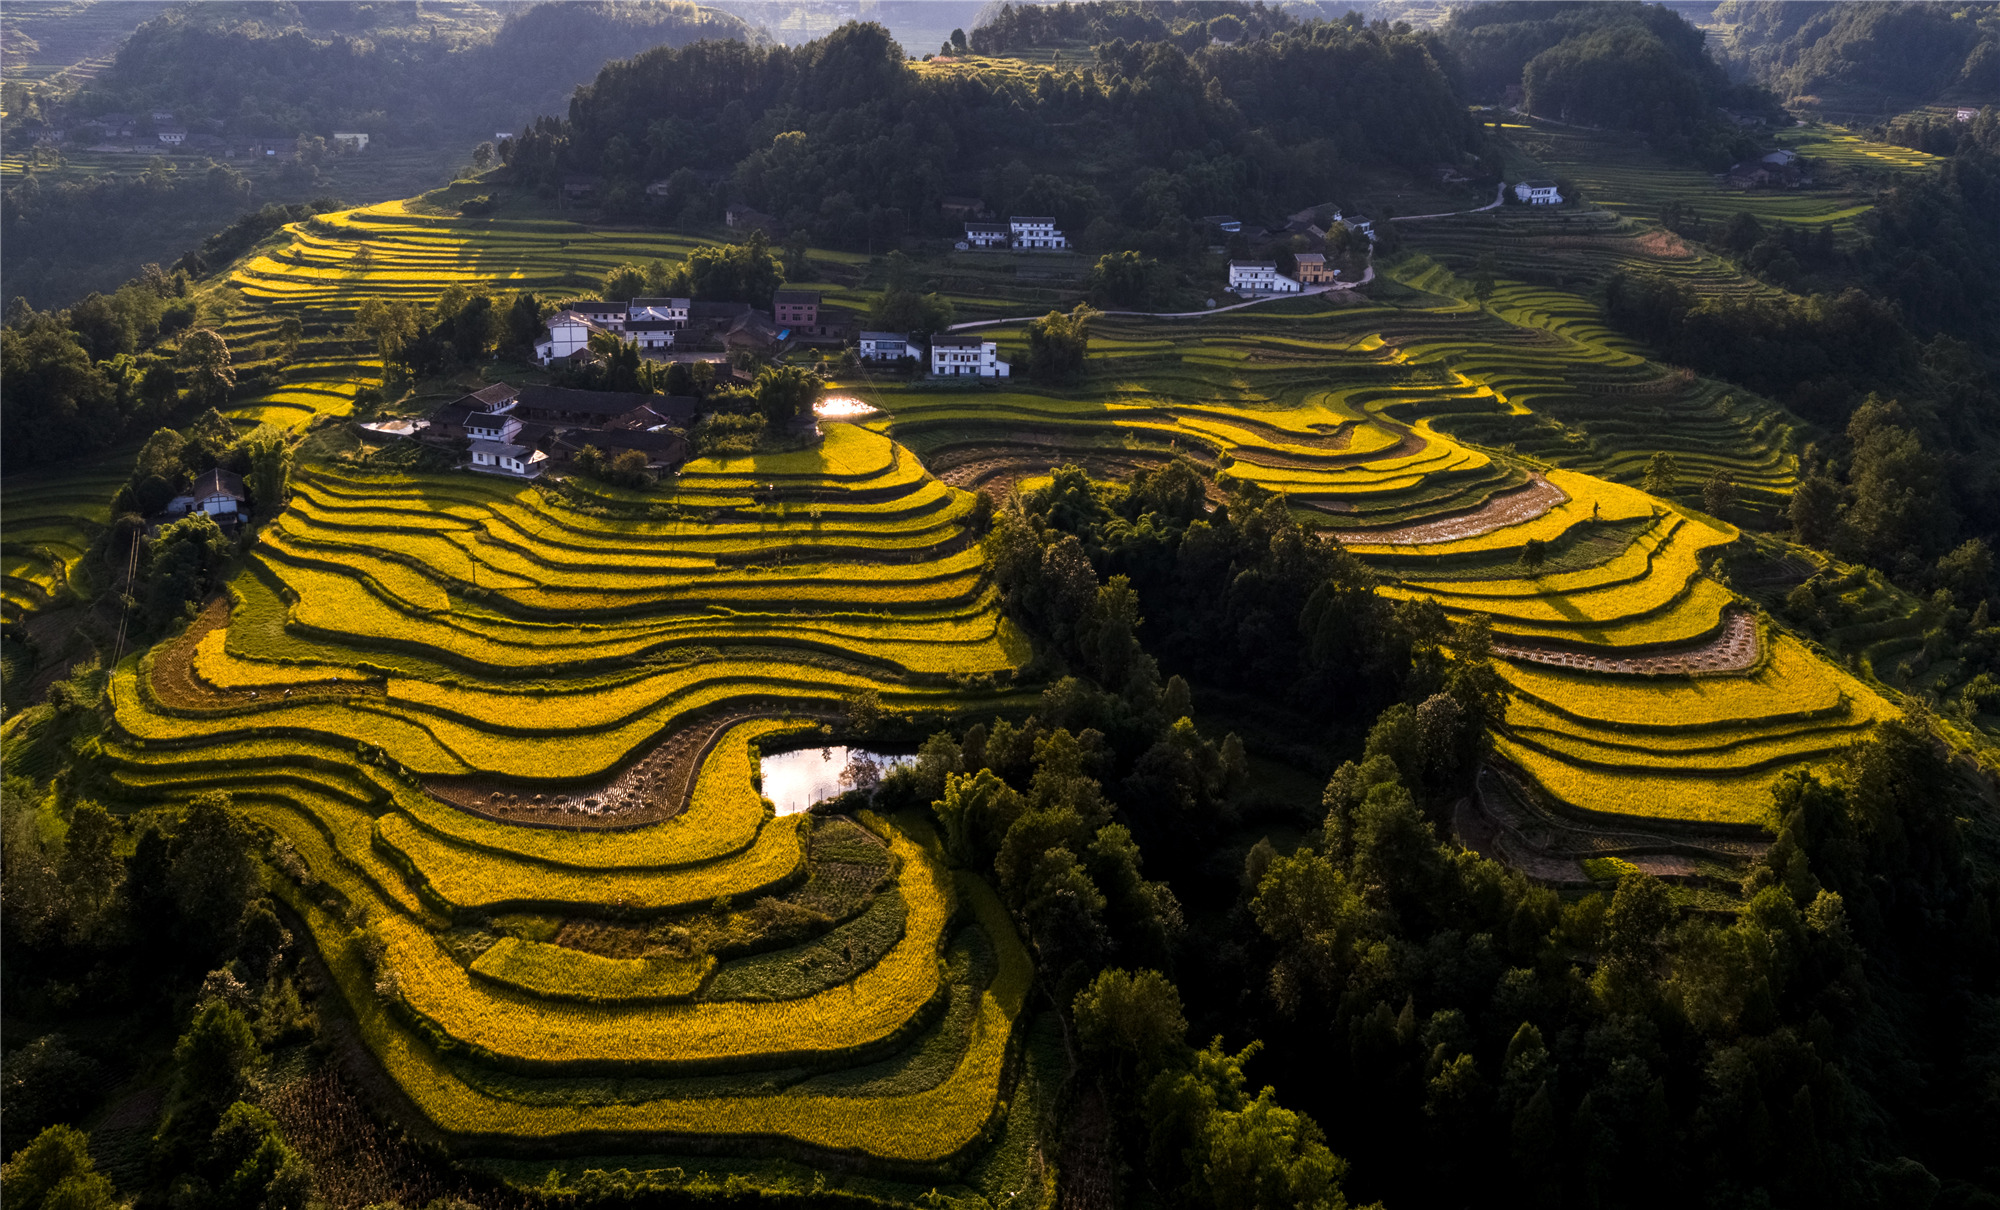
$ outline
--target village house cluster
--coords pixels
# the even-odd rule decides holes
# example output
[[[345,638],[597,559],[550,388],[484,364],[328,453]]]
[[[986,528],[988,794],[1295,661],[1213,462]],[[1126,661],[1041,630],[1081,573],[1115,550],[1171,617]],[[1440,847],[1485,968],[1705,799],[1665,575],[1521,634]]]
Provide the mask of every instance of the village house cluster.
[[[638,297],[625,302],[574,300],[546,321],[534,345],[535,360],[542,366],[577,365],[593,359],[592,337],[607,337],[638,348],[643,355],[661,357],[744,352],[766,358],[787,347],[814,346],[845,347],[852,343],[861,362],[895,365],[907,358],[941,377],[1006,378],[1011,366],[998,357],[995,341],[939,334],[927,346],[907,333],[859,331],[843,311],[825,306],[818,291],[787,289],[777,291],[770,312],[742,303],[707,302],[673,297]]]
[[[699,400],[690,396],[582,390],[551,386],[494,384],[442,406],[427,420],[365,426],[374,431],[450,447],[464,441],[469,470],[531,480],[550,472],[573,471],[588,448],[607,462],[636,451],[643,459],[644,471],[655,479],[678,468],[692,453],[684,434],[698,416]]]
[[[1331,206],[1307,208],[1289,216],[1284,226],[1274,229],[1246,223],[1232,214],[1205,215],[1202,225],[1220,243],[1264,250],[1263,258],[1229,260],[1227,272],[1228,289],[1242,298],[1259,298],[1301,293],[1341,285],[1341,270],[1328,259],[1328,235],[1337,228],[1373,242],[1374,222],[1363,214],[1347,214]]]

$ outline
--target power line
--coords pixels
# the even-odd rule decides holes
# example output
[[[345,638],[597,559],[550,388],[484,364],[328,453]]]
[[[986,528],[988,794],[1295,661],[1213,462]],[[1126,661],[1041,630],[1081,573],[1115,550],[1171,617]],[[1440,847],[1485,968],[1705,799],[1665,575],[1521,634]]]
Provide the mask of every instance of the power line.
[[[132,601],[132,592],[140,543],[143,532],[134,534],[129,550],[119,629],[110,668],[115,669],[122,654],[123,645],[126,639]]]

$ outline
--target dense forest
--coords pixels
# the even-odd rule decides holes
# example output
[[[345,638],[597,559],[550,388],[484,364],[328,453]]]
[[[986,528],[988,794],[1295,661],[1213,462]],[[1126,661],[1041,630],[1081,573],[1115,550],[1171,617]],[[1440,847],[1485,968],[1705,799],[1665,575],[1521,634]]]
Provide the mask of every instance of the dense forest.
[[[1395,164],[1420,169],[1473,152],[1479,138],[1426,35],[1317,23],[1238,47],[1212,46],[1190,55],[1169,42],[1106,42],[1088,67],[1042,73],[1032,85],[1000,73],[914,72],[880,26],[854,24],[798,49],[714,42],[654,51],[609,66],[572,100],[567,119],[541,119],[507,150],[515,177],[550,188],[567,172],[602,173],[610,205],[636,206],[647,180],[668,179],[667,212],[712,219],[722,201],[700,173],[727,173],[732,193],[825,244],[858,248],[913,232],[946,233],[936,203],[947,194],[977,194],[998,212],[1046,212],[1085,241],[1178,255],[1204,241],[1197,218],[1217,211],[1283,212],[1337,197],[1351,165]]]
[[[369,131],[372,139],[391,146],[484,137],[561,106],[574,86],[589,79],[605,61],[659,45],[682,45],[700,39],[746,39],[752,32],[738,17],[677,0],[643,0],[637,3],[543,3],[514,12],[492,33],[439,34],[413,6],[325,3],[280,4],[225,20],[198,3],[181,6],[138,28],[107,69],[75,97],[82,113],[169,109],[184,126],[217,120],[234,133],[289,138],[301,132],[326,135],[336,128]]]
[[[106,111],[134,114],[141,137],[152,138],[154,110],[171,112],[173,123],[239,148],[249,139],[267,139],[286,148],[271,158],[238,155],[214,168],[199,158],[155,159],[136,154],[83,160],[92,137],[76,132],[63,150],[43,149],[0,193],[0,237],[6,240],[5,293],[45,307],[114,287],[144,261],[170,262],[248,210],[336,195],[353,205],[413,194],[449,178],[477,144],[563,104],[605,61],[661,44],[755,36],[739,18],[688,3],[643,2],[515,5],[509,16],[411,4],[182,4],[139,26],[104,72],[67,97],[44,99],[36,88],[10,81],[6,131],[11,146]],[[369,149],[347,156],[327,138],[337,129],[369,133]]]
[[[1757,88],[1730,84],[1720,65],[1705,52],[1703,33],[1666,6],[1611,3],[1540,3],[1503,1],[1455,8],[1442,29],[1461,87],[1473,100],[1500,101],[1519,88],[1523,106],[1537,116],[1580,125],[1632,130],[1649,135],[1654,147],[1666,155],[1695,156],[1720,169],[1748,148],[1734,129],[1719,120],[1718,106],[1770,109],[1769,98]]]
[[[979,54],[996,54],[1036,48],[1094,45],[1115,40],[1171,42],[1192,53],[1215,41],[1236,42],[1294,29],[1300,22],[1282,8],[1266,8],[1262,1],[1247,5],[1234,0],[1102,0],[1084,3],[1004,5],[984,15],[971,36],[970,49]]]
[[[2000,95],[2000,6],[1992,3],[1895,3],[1861,4],[1726,0],[1714,8],[1713,19],[1724,33],[1716,49],[1732,69],[1764,83],[1787,100],[1808,103],[1838,112],[1884,115],[1928,104],[1980,104]]]

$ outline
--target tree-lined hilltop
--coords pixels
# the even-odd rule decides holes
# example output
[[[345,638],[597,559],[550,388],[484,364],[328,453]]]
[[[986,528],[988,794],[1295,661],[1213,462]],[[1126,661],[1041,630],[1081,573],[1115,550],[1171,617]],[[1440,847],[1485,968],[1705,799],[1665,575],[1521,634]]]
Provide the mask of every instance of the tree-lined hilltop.
[[[712,174],[722,174],[745,201],[820,242],[855,248],[908,234],[942,234],[957,228],[938,208],[947,195],[976,194],[996,213],[1046,213],[1074,232],[1105,223],[1133,245],[1185,248],[1204,213],[1324,200],[1341,187],[1351,166],[1456,161],[1477,147],[1477,133],[1439,60],[1435,38],[1377,27],[1313,24],[1243,46],[1214,46],[1189,54],[1166,42],[1104,43],[1091,64],[1027,74],[911,64],[881,26],[851,25],[799,49],[710,42],[654,50],[608,67],[572,99],[567,118],[539,118],[509,149],[516,175],[551,188],[572,172],[602,175],[608,204],[639,205],[649,181],[662,181],[668,213],[692,206],[701,218],[714,208]]]
[[[79,92],[75,105],[85,113],[169,109],[182,125],[212,121],[284,138],[303,131],[364,130],[388,146],[481,137],[562,105],[573,87],[587,80],[606,61],[659,45],[677,46],[703,39],[752,39],[753,29],[734,15],[679,0],[587,1],[490,10],[474,5],[463,15],[450,6],[293,3],[253,6],[184,4],[137,28],[104,72]]]
[[[145,261],[168,263],[249,210],[331,196],[358,204],[407,196],[451,179],[476,144],[561,106],[606,62],[656,45],[759,36],[737,16],[675,0],[611,3],[183,3],[137,26],[98,74],[81,82],[8,79],[3,120],[10,160],[0,203],[0,236],[8,243],[3,292],[43,306],[64,304],[92,289],[111,289]],[[366,135],[364,148],[333,138],[339,131]]]

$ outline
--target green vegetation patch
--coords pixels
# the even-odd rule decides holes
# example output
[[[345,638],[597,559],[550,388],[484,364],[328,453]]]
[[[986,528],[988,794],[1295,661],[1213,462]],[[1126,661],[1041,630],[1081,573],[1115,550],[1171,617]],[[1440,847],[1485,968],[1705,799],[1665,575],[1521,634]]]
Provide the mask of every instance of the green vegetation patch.
[[[838,986],[875,963],[904,937],[908,911],[900,891],[891,889],[878,896],[861,915],[813,941],[790,948],[733,960],[718,967],[702,997],[705,1001],[739,1000],[750,1001],[792,1000],[814,995]]]

